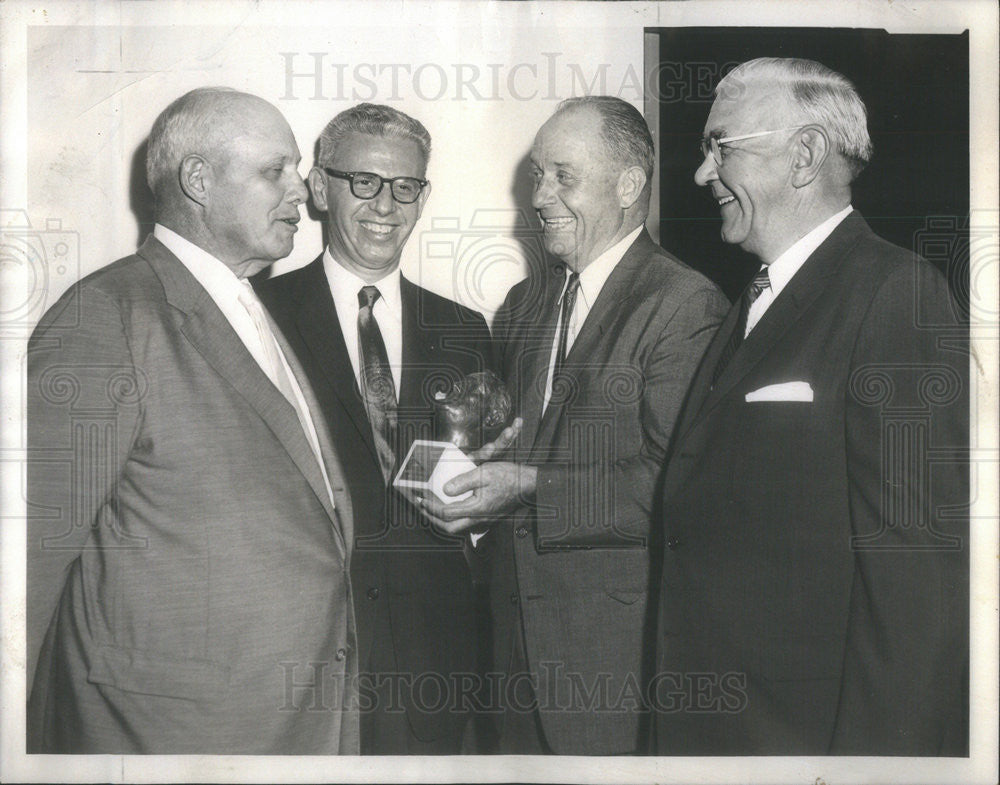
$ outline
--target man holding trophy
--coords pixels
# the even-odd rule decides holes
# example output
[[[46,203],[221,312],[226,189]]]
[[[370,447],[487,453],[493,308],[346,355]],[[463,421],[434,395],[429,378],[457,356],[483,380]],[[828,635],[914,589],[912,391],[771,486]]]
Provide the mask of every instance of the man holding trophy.
[[[650,559],[650,519],[656,482],[687,386],[714,332],[728,309],[728,301],[708,280],[656,246],[645,230],[653,165],[653,140],[639,112],[628,103],[608,96],[565,100],[538,132],[531,153],[534,180],[533,205],[541,220],[545,247],[559,262],[513,287],[498,315],[493,330],[501,348],[501,371],[521,423],[479,453],[493,459],[443,484],[443,492],[462,499],[446,504],[434,493],[422,498],[424,513],[448,532],[483,532],[475,549],[489,555],[495,670],[507,677],[497,693],[505,710],[497,715],[500,752],[512,754],[627,754],[643,751],[642,702],[647,606]]]
[[[487,369],[492,352],[489,331],[481,315],[413,284],[399,273],[400,255],[431,191],[426,176],[431,137],[420,122],[388,106],[361,104],[336,115],[320,136],[318,159],[307,180],[314,203],[326,217],[327,249],[308,266],[257,285],[261,297],[293,346],[312,383],[345,470],[356,516],[351,575],[358,633],[362,754],[444,754],[461,752],[469,707],[422,693],[419,685],[477,671],[477,614],[470,570],[462,549],[468,538],[450,537],[433,527],[391,486],[413,441],[430,441],[434,435],[435,392],[443,396],[468,375]]]

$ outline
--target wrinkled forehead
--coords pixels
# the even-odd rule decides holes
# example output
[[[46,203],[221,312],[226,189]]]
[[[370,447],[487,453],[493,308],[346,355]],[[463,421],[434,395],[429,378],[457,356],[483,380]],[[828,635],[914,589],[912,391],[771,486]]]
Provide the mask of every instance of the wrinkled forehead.
[[[795,111],[791,95],[784,87],[764,79],[746,80],[731,78],[723,83],[710,111],[705,127],[705,135],[731,136],[782,127]]]

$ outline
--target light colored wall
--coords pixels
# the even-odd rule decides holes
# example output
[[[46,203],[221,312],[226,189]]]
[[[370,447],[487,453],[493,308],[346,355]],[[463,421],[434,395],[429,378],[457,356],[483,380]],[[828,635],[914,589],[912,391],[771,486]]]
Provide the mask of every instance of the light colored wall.
[[[276,104],[289,120],[303,154],[302,176],[307,174],[320,130],[334,114],[362,100],[389,104],[420,119],[432,134],[433,150],[428,175],[433,187],[427,207],[403,254],[403,272],[428,287],[491,315],[512,283],[525,275],[525,255],[537,254],[537,227],[523,163],[536,131],[561,99],[590,92],[614,92],[642,109],[642,22],[616,26],[608,23],[623,16],[612,7],[556,16],[537,6],[506,4],[492,9],[464,4],[436,12],[428,6],[316,4],[312,20],[290,15],[288,28],[257,25],[33,27],[28,30],[28,211],[33,221],[59,221],[63,231],[79,233],[79,270],[71,264],[53,276],[49,302],[76,278],[133,251],[144,229],[136,216],[148,208],[138,150],[158,113],[176,96],[201,85],[226,85],[257,94]],[[301,224],[292,255],[274,267],[276,274],[308,263],[321,249],[321,225],[308,219]]]

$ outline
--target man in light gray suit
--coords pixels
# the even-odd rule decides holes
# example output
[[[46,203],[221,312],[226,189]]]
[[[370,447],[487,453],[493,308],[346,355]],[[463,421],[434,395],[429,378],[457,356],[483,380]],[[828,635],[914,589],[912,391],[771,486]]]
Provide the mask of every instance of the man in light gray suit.
[[[156,202],[157,224],[137,252],[79,281],[42,319],[30,341],[28,359],[28,745],[28,752],[131,753],[329,754],[358,752],[357,718],[350,705],[355,662],[354,623],[349,575],[352,511],[337,458],[305,377],[279,330],[270,323],[245,279],[289,253],[306,190],[297,170],[300,158],[292,132],[277,109],[257,97],[222,88],[204,88],[178,98],[157,119],[149,140],[147,174]]]

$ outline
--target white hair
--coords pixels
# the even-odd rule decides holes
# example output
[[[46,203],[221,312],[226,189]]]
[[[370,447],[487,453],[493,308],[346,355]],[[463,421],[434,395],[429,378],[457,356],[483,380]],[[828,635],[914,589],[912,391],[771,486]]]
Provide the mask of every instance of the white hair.
[[[795,58],[759,58],[741,64],[722,79],[716,87],[715,95],[731,94],[743,84],[756,79],[783,87],[806,118],[812,123],[822,126],[831,136],[837,150],[848,162],[853,177],[857,176],[871,160],[873,149],[867,126],[867,111],[853,83],[842,75],[815,61]]]

